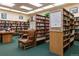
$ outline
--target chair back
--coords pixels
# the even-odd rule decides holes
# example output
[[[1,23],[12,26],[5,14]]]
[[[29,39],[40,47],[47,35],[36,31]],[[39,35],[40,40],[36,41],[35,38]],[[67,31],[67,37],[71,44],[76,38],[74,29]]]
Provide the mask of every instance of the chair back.
[[[35,33],[35,31],[34,30],[30,30],[29,29],[28,34],[30,37],[34,37]]]
[[[35,38],[35,30],[29,30],[28,33],[29,39],[34,40]]]

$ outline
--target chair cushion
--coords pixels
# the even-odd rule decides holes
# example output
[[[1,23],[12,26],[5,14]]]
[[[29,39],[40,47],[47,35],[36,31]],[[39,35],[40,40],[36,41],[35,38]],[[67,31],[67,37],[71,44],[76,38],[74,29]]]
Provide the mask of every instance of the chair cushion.
[[[33,42],[33,40],[28,40],[29,43]]]
[[[26,43],[28,39],[19,39],[20,42]]]

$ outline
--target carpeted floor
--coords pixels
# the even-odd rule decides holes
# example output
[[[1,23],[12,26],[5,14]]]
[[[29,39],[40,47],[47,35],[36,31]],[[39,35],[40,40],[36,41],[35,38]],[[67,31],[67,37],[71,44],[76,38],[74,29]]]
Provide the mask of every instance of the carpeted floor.
[[[0,44],[0,56],[56,56],[56,54],[50,52],[49,49],[49,44],[45,43],[37,46],[36,47],[24,50],[23,50],[19,48],[18,47],[18,37],[16,35],[14,38],[13,36],[13,40],[12,43],[8,44]],[[74,45],[66,51],[65,56],[78,56],[79,54],[79,42],[75,41],[77,42],[74,42]]]
[[[79,42],[77,41],[75,41],[73,46],[66,51],[65,56],[79,56]]]

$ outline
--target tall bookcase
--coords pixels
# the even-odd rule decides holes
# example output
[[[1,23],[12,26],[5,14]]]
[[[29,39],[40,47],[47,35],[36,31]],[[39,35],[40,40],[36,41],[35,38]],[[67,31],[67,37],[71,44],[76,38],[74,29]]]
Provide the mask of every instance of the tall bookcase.
[[[74,32],[74,15],[69,12],[66,10],[62,8],[61,9],[53,10],[50,14],[50,51],[55,53],[59,55],[64,55],[65,51],[72,46],[72,45],[74,41],[74,35],[75,37]]]
[[[49,17],[44,16],[40,15],[36,14],[38,15],[34,15],[31,19],[30,23],[30,27],[34,28],[36,31],[36,42],[41,42],[39,41],[43,42],[44,42],[44,41],[49,39]]]
[[[45,24],[45,34],[47,41],[49,38],[49,17],[46,17],[44,21],[45,22],[44,26]]]
[[[75,23],[74,21],[75,25],[75,40],[78,40],[79,42],[79,17],[75,17]]]
[[[29,26],[29,23],[24,21],[14,21],[4,20],[0,20],[0,30],[4,30],[6,28],[11,28],[12,31],[16,31],[16,32],[20,30],[20,31],[23,30],[27,30]]]
[[[0,21],[0,30],[3,30],[4,29],[6,24],[5,25],[5,21]]]

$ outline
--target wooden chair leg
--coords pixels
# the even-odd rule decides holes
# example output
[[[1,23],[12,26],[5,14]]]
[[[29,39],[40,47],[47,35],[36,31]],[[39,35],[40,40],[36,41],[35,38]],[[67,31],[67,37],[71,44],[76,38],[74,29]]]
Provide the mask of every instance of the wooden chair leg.
[[[25,44],[23,48],[24,48],[25,51],[26,47]]]
[[[36,46],[36,42],[34,42],[33,45],[34,48]]]
[[[18,42],[18,47],[20,47],[20,42]]]

